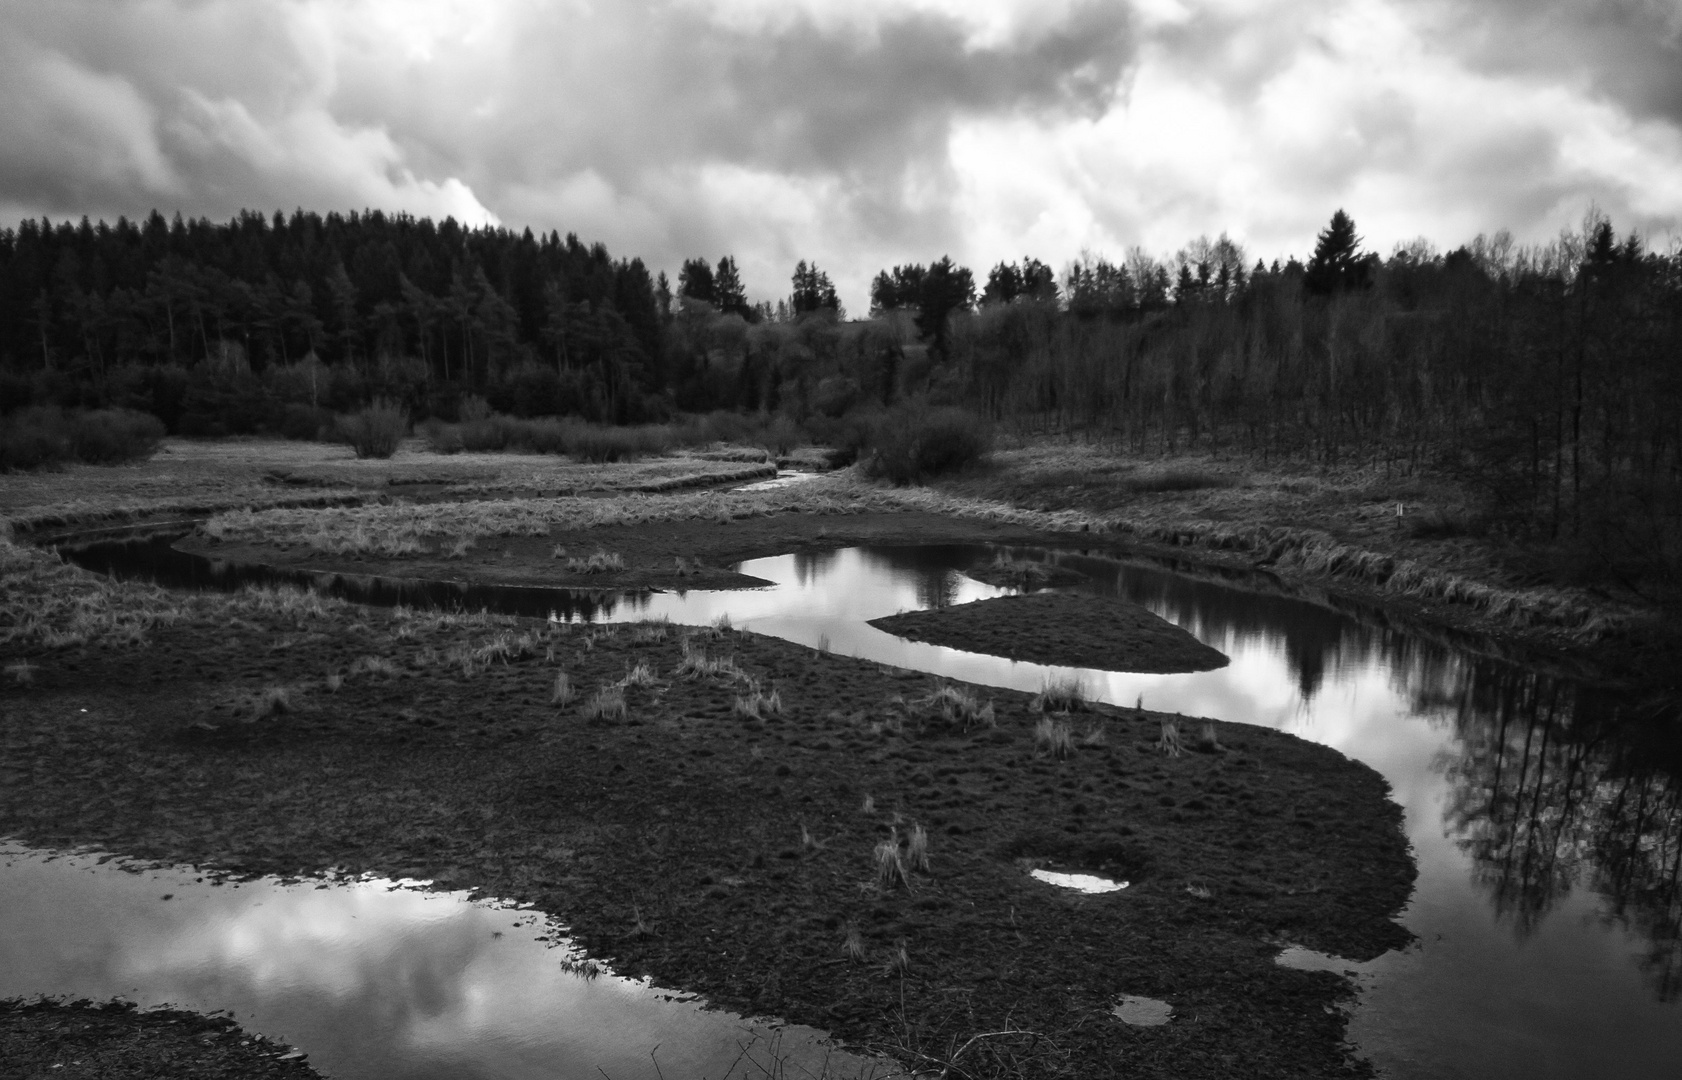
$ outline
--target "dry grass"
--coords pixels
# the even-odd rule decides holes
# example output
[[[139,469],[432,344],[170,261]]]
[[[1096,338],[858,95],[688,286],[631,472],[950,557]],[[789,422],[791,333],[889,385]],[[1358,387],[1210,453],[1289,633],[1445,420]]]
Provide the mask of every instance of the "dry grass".
[[[1066,713],[1083,710],[1086,706],[1085,687],[1079,675],[1049,678],[1032,701],[1031,707],[1040,712]]]
[[[1034,740],[1036,752],[1060,759],[1072,756],[1076,750],[1072,731],[1067,721],[1047,716],[1041,718],[1034,728]]]
[[[594,574],[622,571],[626,566],[622,555],[599,549],[585,558],[571,557],[566,559],[565,568],[569,573]]]
[[[1060,531],[1108,534],[1164,545],[1235,553],[1282,570],[1352,580],[1387,594],[1469,607],[1500,621],[1523,627],[1560,628],[1591,640],[1627,624],[1628,613],[1579,592],[1557,588],[1517,589],[1487,583],[1500,573],[1490,560],[1460,549],[1420,546],[1413,532],[1399,533],[1394,524],[1395,503],[1424,495],[1441,502],[1440,514],[1464,516],[1460,493],[1440,483],[1398,480],[1370,467],[1313,475],[1289,472],[1242,471],[1232,460],[1189,454],[1171,463],[1134,459],[1100,446],[1047,441],[995,454],[995,479],[959,484],[968,494],[923,490],[896,492],[906,507]],[[1004,491],[1009,494],[1062,490],[1065,484],[1134,497],[1124,508],[1028,510],[977,494]],[[1365,542],[1340,540],[1324,530],[1268,524],[1275,519],[1324,519],[1345,535],[1369,538]]]
[[[618,685],[625,688],[637,687],[642,688],[649,688],[659,685],[659,681],[652,667],[645,660],[639,660],[634,667],[628,665],[625,674]]]
[[[67,564],[55,554],[0,538],[0,647],[60,649],[88,645],[127,647],[143,646],[151,629],[176,623],[194,612],[205,612],[229,601],[228,597],[176,597],[155,586],[109,580]]]
[[[685,639],[682,644],[682,658],[673,673],[678,676],[696,678],[706,677],[722,679],[726,681],[747,680],[748,676],[736,663],[731,656],[709,658],[703,650],[694,646],[691,640]]]
[[[982,727],[992,727],[995,723],[995,709],[991,701],[983,705],[974,690],[956,684],[941,682],[931,694],[910,703],[915,706],[937,712],[946,721],[964,731]]]
[[[925,830],[920,824],[915,824],[909,831],[906,844],[905,861],[911,869],[927,873],[929,869],[928,848],[928,836]]]
[[[1156,744],[1158,750],[1170,757],[1180,757],[1183,753],[1185,748],[1176,717],[1174,720],[1165,719],[1161,721],[1159,738]]]
[[[779,690],[773,688],[768,692],[762,690],[756,678],[747,677],[747,693],[735,697],[732,710],[734,716],[749,720],[758,721],[782,715],[783,705]]]
[[[579,712],[586,721],[603,723],[622,722],[628,717],[628,710],[622,686],[614,684],[602,687],[584,703]]]
[[[862,962],[867,958],[860,930],[856,923],[848,923],[843,944],[843,955],[850,961],[854,963]]]
[[[550,703],[564,708],[572,703],[577,697],[577,690],[572,686],[568,672],[561,671],[555,676]]]
[[[873,852],[876,885],[887,892],[897,888],[910,888],[911,884],[905,861],[902,854],[897,829],[891,829],[889,838],[877,844]]]
[[[360,501],[372,492],[388,493],[394,485],[437,484],[450,497],[567,495],[595,491],[657,492],[759,479],[775,473],[771,464],[722,461],[686,453],[634,463],[582,464],[552,457],[506,454],[435,454],[417,439],[406,440],[391,460],[359,459],[344,445],[265,439],[198,441],[166,439],[151,460],[120,466],[73,465],[53,473],[11,475],[0,489],[0,521],[21,529],[164,514],[197,515],[235,509],[319,504],[324,500]]]

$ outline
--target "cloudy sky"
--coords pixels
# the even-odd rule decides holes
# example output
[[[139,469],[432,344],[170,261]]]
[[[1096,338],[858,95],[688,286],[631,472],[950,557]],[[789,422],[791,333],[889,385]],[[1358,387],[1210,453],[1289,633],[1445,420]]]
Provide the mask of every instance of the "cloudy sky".
[[[756,298],[783,293],[795,259],[817,260],[856,311],[880,266],[950,255],[978,269],[1028,253],[1060,267],[1084,249],[1119,257],[1132,244],[1166,255],[1196,235],[1227,232],[1255,257],[1305,253],[1334,208],[1346,207],[1377,251],[1420,235],[1445,248],[1500,227],[1535,242],[1579,222],[1592,203],[1662,247],[1682,231],[1682,0],[427,0],[0,0],[0,221],[178,211],[222,219],[242,208],[385,209],[579,234],[673,272],[683,256],[735,253]]]

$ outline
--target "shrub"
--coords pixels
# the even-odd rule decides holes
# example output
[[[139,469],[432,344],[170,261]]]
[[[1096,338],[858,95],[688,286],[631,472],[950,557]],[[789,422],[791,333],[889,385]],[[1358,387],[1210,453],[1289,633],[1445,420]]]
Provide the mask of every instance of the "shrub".
[[[464,449],[462,434],[459,426],[447,423],[433,416],[417,425],[417,431],[431,451],[440,454],[456,454]]]
[[[161,421],[148,414],[120,408],[68,413],[52,406],[37,406],[18,411],[0,422],[0,469],[36,469],[75,459],[96,464],[108,464],[150,457],[166,432]]]
[[[164,424],[154,416],[126,409],[101,409],[73,416],[71,428],[74,455],[84,462],[106,464],[146,458],[155,452],[165,433]]]
[[[871,476],[885,478],[896,484],[920,483],[935,476],[965,468],[981,460],[991,450],[991,435],[984,420],[962,409],[909,406],[892,410],[876,425],[870,439],[866,471]]]
[[[382,398],[354,415],[340,418],[338,427],[341,438],[352,446],[358,458],[391,458],[408,431],[408,411],[395,402]]]

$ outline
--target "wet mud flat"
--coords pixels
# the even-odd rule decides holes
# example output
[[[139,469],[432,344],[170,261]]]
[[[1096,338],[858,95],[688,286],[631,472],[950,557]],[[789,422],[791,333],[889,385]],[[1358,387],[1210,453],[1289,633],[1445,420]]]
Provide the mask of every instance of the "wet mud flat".
[[[936,609],[908,612],[871,621],[872,625],[901,637],[1034,663],[1127,672],[1178,673],[1212,670],[1229,662],[1221,652],[1197,640],[1193,635],[1135,604],[1088,595],[1045,592],[1001,597]]]
[[[241,1030],[232,1020],[177,1010],[141,1011],[123,1003],[73,1003],[0,1001],[0,1076],[86,1078],[168,1077],[189,1080],[306,1080],[319,1076],[295,1050]]]
[[[1283,940],[1350,957],[1371,957],[1406,936],[1389,918],[1407,898],[1414,871],[1384,779],[1333,750],[1269,730],[1217,723],[1218,752],[1162,751],[1162,716],[1103,706],[1047,716],[1024,693],[967,688],[734,630],[648,625],[610,628],[326,605],[252,605],[234,617],[156,628],[145,647],[37,651],[28,685],[8,686],[0,733],[0,831],[41,848],[89,844],[128,855],[253,875],[375,871],[537,904],[612,970],[703,994],[720,1006],[807,1023],[917,1066],[951,1059],[971,1075],[1347,1076],[1338,976],[1280,968],[1272,960]],[[1031,869],[1096,872],[1131,884],[1099,896],[1063,891],[1028,876]],[[1128,1027],[1110,1014],[1123,994],[1171,1002],[1176,1019],[1155,1028]],[[722,532],[713,553],[785,540]]]

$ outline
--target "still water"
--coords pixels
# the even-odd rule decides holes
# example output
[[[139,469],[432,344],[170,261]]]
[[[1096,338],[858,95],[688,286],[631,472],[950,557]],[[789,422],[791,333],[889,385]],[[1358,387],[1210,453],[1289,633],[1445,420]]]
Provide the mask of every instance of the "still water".
[[[812,1029],[751,1023],[610,975],[582,976],[566,951],[549,947],[558,931],[534,912],[469,902],[464,896],[398,888],[390,881],[216,883],[183,870],[125,870],[87,854],[51,858],[0,842],[0,998],[42,994],[180,1005],[207,1012],[229,1009],[248,1028],[300,1046],[323,1075],[341,1078],[551,1080],[655,1080],[662,1075],[722,1078],[887,1077],[886,1066],[835,1051]]]
[[[1415,946],[1361,966],[1288,948],[1281,962],[1350,972],[1359,989],[1349,1035],[1360,1051],[1393,1077],[1671,1077],[1682,1056],[1682,812],[1674,749],[1645,742],[1617,699],[1544,670],[1490,658],[1473,649],[1284,594],[1264,579],[1233,581],[1075,553],[1014,552],[1078,571],[1085,590],[1139,602],[1232,657],[1227,668],[1189,675],[1140,675],[1078,670],[1089,695],[1118,703],[1270,726],[1332,746],[1380,771],[1391,783],[1419,864],[1419,885],[1401,920],[1419,938]],[[984,599],[1004,593],[965,574],[997,552],[972,546],[858,549],[748,561],[738,569],[771,584],[761,590],[613,595],[334,577],[302,580],[347,598],[596,621],[659,618],[696,625],[727,615],[734,625],[816,647],[992,686],[1032,690],[1068,671],[905,641],[866,625],[867,620],[901,611]],[[101,546],[75,556],[87,566],[193,587],[230,587],[268,577],[250,568],[214,565],[155,544]]]

